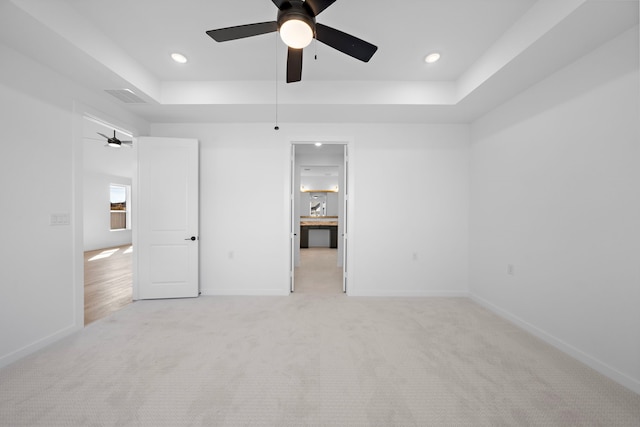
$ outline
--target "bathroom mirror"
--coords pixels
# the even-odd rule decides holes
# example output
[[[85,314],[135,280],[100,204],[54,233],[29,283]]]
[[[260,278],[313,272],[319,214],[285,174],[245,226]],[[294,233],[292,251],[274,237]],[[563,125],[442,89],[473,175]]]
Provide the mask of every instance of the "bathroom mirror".
[[[309,216],[317,216],[322,217],[326,216],[326,193],[306,193],[309,194]]]

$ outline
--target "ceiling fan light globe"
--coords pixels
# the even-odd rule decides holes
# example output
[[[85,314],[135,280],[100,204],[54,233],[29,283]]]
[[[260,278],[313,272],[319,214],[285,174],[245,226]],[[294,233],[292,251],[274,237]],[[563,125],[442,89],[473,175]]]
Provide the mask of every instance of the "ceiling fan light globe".
[[[110,147],[116,148],[120,148],[121,146],[122,145],[116,142],[109,142],[106,144]]]
[[[280,36],[284,43],[288,46],[295,49],[301,49],[309,45],[313,39],[313,29],[305,22],[298,19],[289,19],[280,25]]]

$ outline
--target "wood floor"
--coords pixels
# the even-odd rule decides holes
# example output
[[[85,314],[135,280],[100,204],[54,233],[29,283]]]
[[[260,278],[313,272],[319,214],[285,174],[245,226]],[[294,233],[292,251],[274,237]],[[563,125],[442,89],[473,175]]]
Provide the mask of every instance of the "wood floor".
[[[107,316],[132,302],[132,245],[123,246],[84,252],[84,278],[85,300],[85,325]]]

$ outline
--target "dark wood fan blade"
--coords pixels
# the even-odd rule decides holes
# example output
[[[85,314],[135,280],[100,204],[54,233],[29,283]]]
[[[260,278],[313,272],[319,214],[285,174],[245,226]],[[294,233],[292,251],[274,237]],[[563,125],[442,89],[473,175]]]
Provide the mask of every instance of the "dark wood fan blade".
[[[107,140],[111,138],[107,136],[102,133],[98,132],[96,132],[97,134],[107,139]]]
[[[272,0],[278,9],[282,10],[291,7],[291,5],[288,0]]]
[[[316,39],[348,55],[364,62],[368,62],[377,50],[377,46],[338,30],[316,22]]]
[[[337,0],[305,0],[305,4],[310,7],[315,17],[316,16],[320,14],[320,13],[336,1]]]
[[[301,81],[302,67],[303,53],[303,49],[295,49],[288,47],[287,70],[287,83],[289,83]]]
[[[277,25],[276,21],[265,22],[245,25],[210,30],[206,32],[209,36],[218,42],[222,42],[244,38],[268,33],[277,31]]]

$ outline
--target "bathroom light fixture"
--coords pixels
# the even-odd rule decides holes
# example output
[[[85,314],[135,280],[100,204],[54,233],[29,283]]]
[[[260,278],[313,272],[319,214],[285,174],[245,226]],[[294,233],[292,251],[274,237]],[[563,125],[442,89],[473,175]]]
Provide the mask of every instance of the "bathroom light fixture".
[[[174,52],[175,53],[171,53],[171,58],[177,63],[183,64],[187,62],[188,61],[186,57],[180,53]]]
[[[441,57],[440,53],[436,52],[434,52],[427,55],[424,60],[427,63],[433,63],[437,62],[440,58]]]

